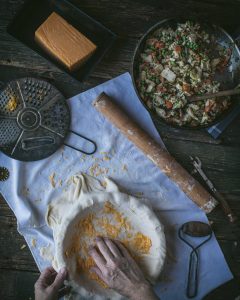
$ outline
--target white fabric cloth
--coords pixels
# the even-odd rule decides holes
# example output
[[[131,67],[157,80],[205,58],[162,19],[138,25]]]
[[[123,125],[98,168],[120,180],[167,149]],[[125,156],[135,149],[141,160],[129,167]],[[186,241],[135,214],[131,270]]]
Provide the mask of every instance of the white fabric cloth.
[[[160,144],[162,143],[149,115],[139,101],[133,88],[130,75],[126,73],[116,78],[78,95],[68,100],[72,117],[72,129],[96,141],[99,151],[93,156],[84,156],[79,152],[64,146],[47,159],[35,162],[21,162],[11,159],[0,152],[0,165],[7,167],[11,174],[9,179],[5,182],[0,182],[0,191],[17,217],[18,223],[18,230],[25,238],[30,248],[34,258],[40,270],[44,269],[49,263],[40,256],[40,248],[49,245],[53,247],[52,231],[47,227],[44,217],[48,203],[65,189],[70,183],[69,178],[76,173],[83,172],[92,175],[99,175],[101,171],[111,178],[124,190],[133,195],[141,194],[148,199],[157,212],[161,221],[165,226],[168,255],[168,259],[162,275],[162,279],[156,286],[156,290],[162,300],[182,300],[187,299],[185,293],[187,278],[189,253],[191,249],[180,240],[177,235],[178,228],[184,223],[191,220],[207,221],[205,214],[167,177],[95,109],[90,103],[103,91],[113,98],[120,105]],[[215,237],[214,237],[200,249],[200,264],[199,287],[198,296],[194,299],[200,299],[214,288],[231,279],[232,275],[226,263]],[[49,178],[54,172],[56,187],[52,187]],[[78,145],[78,138],[71,136],[71,144]],[[99,179],[104,178],[100,174]],[[99,167],[95,165],[98,161]],[[62,179],[62,186],[59,185]]]

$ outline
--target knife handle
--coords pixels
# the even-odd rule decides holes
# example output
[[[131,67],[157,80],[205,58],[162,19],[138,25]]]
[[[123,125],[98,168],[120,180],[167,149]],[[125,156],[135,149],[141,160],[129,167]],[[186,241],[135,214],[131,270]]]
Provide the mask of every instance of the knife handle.
[[[224,212],[228,218],[230,222],[231,223],[235,223],[238,219],[237,217],[233,212],[229,205],[225,199],[222,194],[215,190],[214,192],[217,200],[219,200],[219,202]]]

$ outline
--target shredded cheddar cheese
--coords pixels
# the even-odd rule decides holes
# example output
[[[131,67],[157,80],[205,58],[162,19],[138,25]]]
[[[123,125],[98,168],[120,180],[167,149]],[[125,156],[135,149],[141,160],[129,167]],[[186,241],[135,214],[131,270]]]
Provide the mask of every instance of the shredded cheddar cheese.
[[[89,256],[84,259],[80,257],[77,258],[77,265],[78,271],[79,273],[83,273],[90,279],[97,281],[103,288],[107,288],[108,287],[99,277],[96,273],[90,271],[91,267],[95,266],[93,259]]]
[[[127,230],[131,230],[131,226],[127,219],[123,217],[123,216],[119,211],[115,209],[111,202],[107,201],[104,206],[103,212],[107,214],[112,214],[114,217],[118,227],[123,227]]]
[[[92,214],[90,213],[78,223],[78,226],[81,231],[83,235],[88,235],[86,236],[95,237],[96,235],[96,231],[93,222],[94,214]]]
[[[107,236],[111,238],[116,239],[120,233],[121,229],[119,226],[113,225],[109,223],[107,218],[101,218],[103,219],[99,220],[98,224],[104,229],[105,229],[106,233],[106,237]]]
[[[88,252],[89,246],[95,244],[95,237],[100,236],[110,237],[111,238],[120,240],[129,251],[131,255],[136,261],[141,262],[141,255],[148,254],[152,245],[151,239],[140,232],[134,232],[130,222],[123,214],[118,211],[110,201],[106,201],[102,209],[98,213],[89,213],[76,224],[76,235],[69,248],[65,252],[65,258],[71,258],[74,256],[76,260],[77,268],[79,274],[83,273],[90,279],[98,282],[103,288],[107,288],[107,286],[94,272],[89,271],[95,264]]]
[[[151,239],[148,237],[139,232],[134,236],[133,240],[133,244],[134,248],[139,250],[141,252],[145,254],[149,253],[150,249],[152,245]]]
[[[11,95],[9,100],[6,105],[6,109],[11,112],[15,111],[17,107],[18,103],[16,98],[15,97]]]
[[[55,177],[55,173],[56,172],[52,173],[49,177],[50,182],[53,188],[57,187],[56,186]]]

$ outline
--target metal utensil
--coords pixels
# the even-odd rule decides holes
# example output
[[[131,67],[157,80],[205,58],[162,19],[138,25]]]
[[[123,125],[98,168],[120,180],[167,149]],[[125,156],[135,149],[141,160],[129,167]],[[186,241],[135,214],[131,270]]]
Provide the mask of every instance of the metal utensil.
[[[89,155],[94,153],[97,149],[95,142],[80,134],[70,130],[70,111],[65,98],[55,87],[46,81],[33,78],[24,78],[12,81],[7,84],[5,88],[0,91],[0,150],[12,158],[23,161],[33,161],[42,159],[51,155],[58,150],[60,146],[65,145],[83,153]],[[74,147],[65,142],[67,137],[70,133],[78,136],[88,144],[88,151]]]
[[[198,280],[199,260],[199,256],[198,252],[200,247],[210,240],[212,236],[212,230],[210,226],[206,223],[205,223],[198,221],[189,221],[191,222],[184,223],[180,228],[178,232],[178,235],[181,240],[189,246],[192,250],[190,254],[189,262],[188,277],[186,292],[187,297],[189,298],[193,298],[197,295],[198,289]],[[187,239],[186,236],[188,236],[196,238],[199,238],[208,237],[202,241],[197,246],[193,246]]]
[[[224,212],[228,218],[231,224],[237,221],[237,217],[232,211],[224,197],[223,198],[222,194],[217,191],[213,184],[208,178],[204,172],[202,168],[202,164],[199,158],[197,157],[193,158],[191,155],[190,158],[192,161],[193,165],[195,169],[193,173],[194,173],[198,172],[203,179],[206,183],[210,189],[214,194],[216,198],[219,202]]]
[[[210,98],[223,97],[234,95],[240,94],[240,90],[239,88],[237,89],[233,89],[217,92],[208,94],[200,95],[195,95],[187,97],[188,102],[196,102],[198,101],[210,99]],[[234,98],[237,100],[238,100],[238,98]]]

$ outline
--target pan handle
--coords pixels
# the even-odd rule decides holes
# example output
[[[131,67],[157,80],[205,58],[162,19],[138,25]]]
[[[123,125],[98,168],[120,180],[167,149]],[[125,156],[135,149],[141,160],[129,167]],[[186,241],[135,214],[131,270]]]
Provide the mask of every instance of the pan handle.
[[[239,49],[240,47],[240,28],[239,28],[233,32],[232,37]]]
[[[91,144],[92,144],[93,148],[94,149],[90,152],[87,152],[78,148],[75,147],[66,143],[64,143],[64,145],[80,152],[87,155],[90,155],[95,153],[97,149],[97,147],[96,143],[92,140],[74,131],[70,130],[69,131],[69,132],[79,137],[84,140],[85,140]]]

